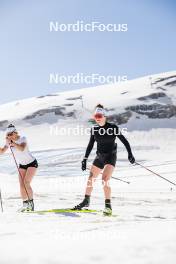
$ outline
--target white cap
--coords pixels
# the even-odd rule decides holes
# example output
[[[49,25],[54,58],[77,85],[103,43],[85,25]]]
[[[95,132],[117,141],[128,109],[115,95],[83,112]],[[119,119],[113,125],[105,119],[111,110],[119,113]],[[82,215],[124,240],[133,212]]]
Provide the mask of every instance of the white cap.
[[[17,131],[14,125],[12,124],[11,124],[7,127],[6,132],[6,134],[13,133],[13,132],[17,132]]]
[[[98,114],[102,114],[104,117],[106,114],[106,113],[105,109],[98,107],[95,109],[95,111],[94,115]]]

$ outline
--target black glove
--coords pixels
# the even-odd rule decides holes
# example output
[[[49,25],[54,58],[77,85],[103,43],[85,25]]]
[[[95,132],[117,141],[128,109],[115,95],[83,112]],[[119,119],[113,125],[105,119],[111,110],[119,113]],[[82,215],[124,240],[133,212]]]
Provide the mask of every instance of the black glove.
[[[87,167],[87,159],[85,157],[82,161],[82,171],[85,171]]]
[[[132,153],[128,155],[128,159],[132,165],[133,164],[135,163],[135,159]]]

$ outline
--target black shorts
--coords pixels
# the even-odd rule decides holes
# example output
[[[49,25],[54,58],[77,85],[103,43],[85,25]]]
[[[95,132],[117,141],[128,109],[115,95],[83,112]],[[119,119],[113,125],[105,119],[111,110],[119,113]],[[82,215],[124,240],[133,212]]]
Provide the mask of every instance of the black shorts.
[[[34,161],[26,165],[23,165],[19,164],[19,168],[22,169],[26,170],[30,167],[33,167],[38,168],[38,163],[36,159]]]
[[[118,152],[114,151],[110,153],[97,153],[97,155],[94,161],[93,160],[93,165],[101,169],[103,169],[106,164],[107,164],[111,165],[115,167],[117,158],[117,153]]]

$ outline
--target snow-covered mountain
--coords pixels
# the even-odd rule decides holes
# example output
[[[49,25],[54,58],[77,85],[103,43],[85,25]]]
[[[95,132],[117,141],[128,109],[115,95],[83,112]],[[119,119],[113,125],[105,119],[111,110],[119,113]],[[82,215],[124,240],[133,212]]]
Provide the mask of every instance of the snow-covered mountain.
[[[101,103],[106,107],[110,121],[114,121],[119,124],[128,124],[128,129],[142,130],[154,128],[160,128],[164,127],[171,128],[176,128],[175,122],[176,120],[176,71],[174,71],[145,77],[120,83],[87,88],[42,96],[16,101],[0,105],[0,129],[4,130],[8,123],[11,122],[21,125],[29,125],[54,124],[61,120],[68,120],[72,121],[79,120],[87,122],[92,119],[92,111],[97,103]]]
[[[114,217],[105,218],[102,214],[51,214],[20,214],[15,212],[22,206],[19,192],[18,173],[12,156],[10,152],[0,156],[0,188],[2,193],[4,212],[0,214],[0,228],[1,246],[0,255],[1,263],[15,263],[22,264],[26,259],[28,263],[50,264],[57,263],[74,263],[78,264],[87,263],[98,263],[103,264],[108,262],[113,264],[118,262],[123,264],[140,263],[146,264],[153,263],[173,263],[176,258],[176,209],[176,190],[174,185],[139,166],[129,164],[127,153],[122,143],[118,140],[117,166],[114,171],[111,182],[112,190],[112,203]],[[0,106],[0,148],[5,142],[5,127],[10,122],[16,124],[20,132],[27,136],[30,148],[40,164],[33,182],[35,210],[45,210],[57,208],[71,208],[82,201],[89,170],[81,172],[81,161],[87,145],[89,135],[54,135],[50,133],[51,123],[60,128],[75,128],[77,124],[87,128],[94,108],[97,103],[103,103],[107,109],[109,118],[132,130],[127,135],[137,162],[145,166],[174,183],[176,182],[176,159],[175,155],[176,127],[176,72],[171,72],[138,79],[121,84],[101,86],[22,100],[6,104]],[[90,208],[100,210],[104,209],[104,202],[101,175],[95,183],[91,201]],[[88,159],[88,166],[90,167],[95,156],[96,146]]]

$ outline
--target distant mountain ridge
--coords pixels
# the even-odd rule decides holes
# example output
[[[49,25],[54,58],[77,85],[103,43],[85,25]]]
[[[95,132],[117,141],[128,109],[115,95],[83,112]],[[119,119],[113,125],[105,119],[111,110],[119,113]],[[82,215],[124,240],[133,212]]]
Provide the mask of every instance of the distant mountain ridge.
[[[140,78],[120,83],[87,88],[59,93],[40,96],[0,105],[0,129],[4,130],[8,123],[12,122],[20,124],[25,124],[33,125],[45,123],[51,124],[56,123],[61,119],[80,120],[87,122],[92,119],[92,111],[97,103],[103,103],[107,111],[109,120],[118,123],[119,125],[131,123],[137,124],[143,120],[143,126],[145,127],[144,122],[152,121],[151,127],[154,123],[156,127],[163,127],[164,122],[166,122],[168,127],[170,127],[169,123],[172,123],[171,128],[176,120],[176,71],[174,71]]]

